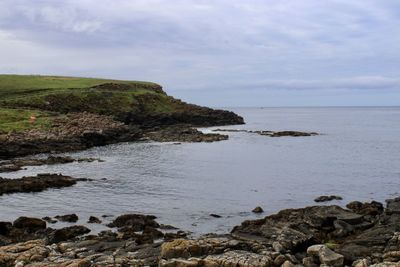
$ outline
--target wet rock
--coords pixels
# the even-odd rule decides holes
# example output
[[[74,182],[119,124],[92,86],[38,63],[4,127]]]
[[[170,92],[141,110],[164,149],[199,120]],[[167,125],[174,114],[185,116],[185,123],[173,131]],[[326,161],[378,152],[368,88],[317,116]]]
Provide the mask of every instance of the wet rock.
[[[225,140],[229,139],[227,135],[213,134],[207,134],[203,133],[197,129],[186,126],[172,126],[168,127],[165,127],[151,131],[145,133],[143,137],[146,140],[150,140],[160,142],[173,142],[177,141],[182,142],[212,142]]]
[[[265,211],[259,206],[258,206],[251,211],[254,213],[262,213]]]
[[[313,200],[316,202],[326,202],[334,200],[340,200],[344,199],[340,196],[332,195],[328,196],[320,196]]]
[[[98,218],[94,216],[90,216],[88,222],[89,223],[94,223],[99,224],[103,222]]]
[[[270,135],[268,136],[275,137],[282,137],[287,136],[296,137],[313,136],[318,135],[318,133],[312,132],[308,132],[290,131],[282,131],[278,132],[274,132]]]
[[[37,218],[25,217],[20,217],[13,222],[13,227],[26,230],[29,232],[34,232],[38,230],[45,229],[46,229],[46,222],[42,220]]]
[[[58,215],[54,217],[60,221],[65,222],[67,222],[74,223],[78,221],[79,219],[79,217],[75,214],[69,214],[65,215]]]
[[[90,231],[91,230],[86,227],[77,225],[79,226],[72,226],[59,229],[55,230],[50,236],[49,239],[49,243],[58,243],[64,241],[66,241],[85,234],[89,233]]]
[[[151,215],[129,214],[125,214],[127,215],[122,215],[117,217],[112,223],[108,224],[109,227],[119,227],[117,228],[125,227],[129,227],[131,228],[135,231],[143,231],[146,225],[147,226],[153,227],[155,228],[159,228],[159,224],[155,221],[156,217]]]
[[[43,217],[42,220],[47,221],[45,222],[53,224],[57,222],[57,220],[50,218],[52,217],[45,216],[47,217]]]
[[[259,130],[255,131],[251,130],[237,129],[223,129],[217,128],[219,129],[215,129],[212,131],[219,132],[238,132],[253,133],[264,136],[273,137],[284,137],[288,136],[295,137],[314,136],[319,134],[315,132],[310,132],[290,131],[279,131]]]
[[[59,174],[38,174],[37,176],[29,177],[25,177],[18,179],[12,179],[0,178],[0,195],[5,194],[17,193],[38,192],[43,191],[50,188],[57,188],[68,187],[77,184],[77,179]]]
[[[162,224],[161,223],[159,228],[165,230],[177,230],[178,228],[171,225]]]

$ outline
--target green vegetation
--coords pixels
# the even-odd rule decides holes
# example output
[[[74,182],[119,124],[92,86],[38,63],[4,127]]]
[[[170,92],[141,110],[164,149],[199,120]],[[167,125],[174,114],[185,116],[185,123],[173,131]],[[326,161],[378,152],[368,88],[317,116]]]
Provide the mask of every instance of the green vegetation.
[[[6,98],[45,91],[53,91],[61,89],[76,88],[87,88],[106,83],[115,83],[133,85],[139,87],[147,87],[156,85],[155,83],[138,81],[122,81],[106,79],[88,78],[53,76],[24,75],[23,75],[0,75],[0,98]]]
[[[34,110],[9,109],[0,109],[0,134],[2,133],[17,132],[30,129],[36,128],[45,129],[51,127],[51,115],[45,112]],[[30,116],[36,116],[36,121],[31,121]]]
[[[15,132],[33,128],[41,128],[50,127],[51,123],[49,112],[64,114],[71,112],[87,112],[113,116],[117,119],[123,121],[129,114],[152,115],[171,113],[182,107],[182,103],[167,95],[162,91],[160,86],[154,83],[134,81],[120,81],[103,79],[45,76],[0,75],[0,133]],[[33,114],[37,114],[38,120],[33,124],[29,122],[29,117]]]

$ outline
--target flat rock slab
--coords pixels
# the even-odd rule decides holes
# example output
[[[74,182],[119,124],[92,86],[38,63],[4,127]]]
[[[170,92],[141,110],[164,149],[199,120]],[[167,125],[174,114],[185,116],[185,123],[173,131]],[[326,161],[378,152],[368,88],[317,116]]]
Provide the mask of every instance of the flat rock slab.
[[[60,174],[39,174],[36,176],[29,177],[25,177],[18,179],[14,179],[0,178],[0,195],[6,194],[19,193],[36,192],[40,192],[50,188],[58,188],[67,187],[75,185],[79,181],[88,179],[77,179],[69,176],[65,176]]]

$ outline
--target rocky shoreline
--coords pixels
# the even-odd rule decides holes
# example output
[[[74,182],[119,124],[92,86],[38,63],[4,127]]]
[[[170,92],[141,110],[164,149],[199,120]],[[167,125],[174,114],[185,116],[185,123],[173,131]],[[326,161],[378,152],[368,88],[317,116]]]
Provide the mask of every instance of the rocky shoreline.
[[[51,129],[41,130],[37,129],[21,132],[4,134],[0,134],[0,159],[8,159],[41,153],[68,152],[70,151],[83,150],[96,146],[102,146],[115,143],[124,142],[157,141],[155,142],[211,142],[229,139],[227,135],[215,134],[205,134],[192,127],[196,126],[189,124],[160,124],[156,126],[142,125],[127,124],[116,121],[111,117],[84,112],[82,113],[71,113],[57,120]],[[232,116],[232,123],[243,123],[243,118]],[[205,124],[199,124],[200,127]],[[228,123],[229,119],[225,122]]]
[[[352,266],[356,267],[373,266],[400,266],[400,237],[399,233],[400,215],[400,198],[387,200],[386,207],[382,204],[374,201],[369,203],[351,202],[344,208],[335,205],[323,206],[314,206],[297,209],[288,209],[262,219],[245,221],[225,235],[208,234],[195,239],[187,237],[187,233],[158,223],[155,216],[136,214],[121,215],[106,226],[111,228],[96,235],[90,235],[90,230],[84,226],[74,224],[60,229],[49,228],[44,220],[35,218],[21,217],[13,222],[0,222],[0,266],[149,266],[178,267],[211,266],[274,266],[279,267],[304,266],[308,267],[321,266]]]

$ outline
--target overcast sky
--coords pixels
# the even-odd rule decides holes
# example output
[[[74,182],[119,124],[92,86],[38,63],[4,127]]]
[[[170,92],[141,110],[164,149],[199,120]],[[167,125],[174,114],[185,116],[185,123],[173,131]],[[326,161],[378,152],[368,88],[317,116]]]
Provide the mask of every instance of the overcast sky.
[[[163,85],[168,93],[195,103],[214,106],[287,106],[356,105],[400,105],[400,1],[394,0],[233,0],[62,0],[0,0],[0,73],[67,75],[155,81]]]

